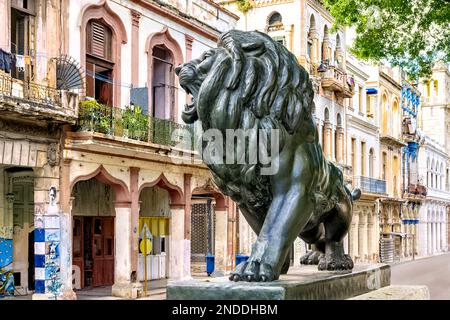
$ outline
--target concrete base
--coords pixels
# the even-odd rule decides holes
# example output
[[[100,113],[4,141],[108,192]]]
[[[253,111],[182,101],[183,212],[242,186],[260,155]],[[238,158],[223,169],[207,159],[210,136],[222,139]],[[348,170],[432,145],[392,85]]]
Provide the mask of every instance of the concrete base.
[[[287,275],[282,275],[279,280],[267,283],[230,282],[227,277],[198,280],[169,282],[167,288],[167,300],[174,300],[273,300],[315,300],[348,299],[390,285],[390,267],[385,264],[376,264],[374,265],[356,265],[352,271],[338,272],[318,271],[316,266],[303,266],[291,269]]]
[[[358,296],[354,297],[348,300],[430,300],[430,296],[429,291],[427,286],[410,286],[396,285],[392,285]]]
[[[77,300],[77,296],[75,292],[72,290],[67,290],[62,293],[61,300]]]
[[[112,295],[116,297],[126,298],[127,299],[134,299],[139,298],[143,296],[143,285],[140,283],[126,283],[122,284],[118,283],[120,284],[114,284],[112,287]]]
[[[36,294],[36,293],[32,295],[32,300],[55,300],[55,299],[54,295],[50,294]],[[59,298],[58,299],[59,301]]]

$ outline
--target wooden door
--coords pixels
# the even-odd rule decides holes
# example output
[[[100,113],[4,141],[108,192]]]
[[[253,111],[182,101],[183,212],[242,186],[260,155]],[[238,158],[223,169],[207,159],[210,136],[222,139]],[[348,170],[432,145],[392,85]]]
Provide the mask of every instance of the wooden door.
[[[81,288],[85,287],[84,286],[84,253],[84,243],[83,238],[84,232],[83,223],[84,225],[83,217],[73,217],[73,243],[72,247],[73,257],[73,265],[80,267],[80,278]]]
[[[92,247],[93,253],[93,287],[97,286],[112,285],[114,281],[114,218],[110,217],[95,217],[93,223],[93,235],[92,239],[93,243]]]

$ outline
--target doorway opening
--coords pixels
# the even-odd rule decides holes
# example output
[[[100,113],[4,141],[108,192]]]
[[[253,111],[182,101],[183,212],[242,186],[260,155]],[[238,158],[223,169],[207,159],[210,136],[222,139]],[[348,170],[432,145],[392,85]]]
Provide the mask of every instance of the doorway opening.
[[[86,180],[76,183],[71,194],[74,198],[74,204],[72,209],[73,219],[73,261],[75,289],[91,288],[102,286],[111,286],[114,282],[115,238],[114,234],[115,224],[115,211],[113,203],[114,195],[114,191],[111,186],[102,183],[95,179]]]

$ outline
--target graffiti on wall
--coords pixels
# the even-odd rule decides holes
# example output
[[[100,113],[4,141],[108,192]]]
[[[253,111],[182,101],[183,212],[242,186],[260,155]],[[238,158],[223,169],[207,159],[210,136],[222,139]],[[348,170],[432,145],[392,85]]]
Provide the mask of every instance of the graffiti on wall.
[[[9,296],[14,294],[14,279],[12,270],[13,256],[13,250],[12,252],[13,242],[12,238],[13,236],[13,232],[12,228],[8,227],[0,227],[0,298],[5,296]]]

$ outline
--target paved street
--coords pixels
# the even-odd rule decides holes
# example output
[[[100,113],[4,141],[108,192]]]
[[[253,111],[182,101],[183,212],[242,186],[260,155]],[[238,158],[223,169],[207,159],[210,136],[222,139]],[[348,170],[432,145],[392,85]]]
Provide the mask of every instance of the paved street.
[[[392,284],[403,285],[425,285],[429,287],[431,299],[436,300],[444,299],[446,300],[450,300],[450,253],[429,258],[425,258],[410,262],[398,264],[391,267],[392,276],[391,281]]]

